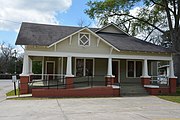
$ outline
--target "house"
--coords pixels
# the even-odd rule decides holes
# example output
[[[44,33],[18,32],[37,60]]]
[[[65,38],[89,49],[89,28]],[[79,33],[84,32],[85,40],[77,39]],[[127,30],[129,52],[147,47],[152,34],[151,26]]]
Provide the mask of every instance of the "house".
[[[146,42],[131,36],[112,23],[100,28],[77,27],[67,26],[52,25],[29,23],[23,22],[22,24],[17,38],[16,45],[25,45],[24,52],[23,69],[20,80],[21,84],[21,94],[32,92],[33,96],[52,97],[88,96],[119,96],[124,85],[131,84],[140,85],[150,94],[160,94],[158,93],[168,94],[176,92],[176,78],[174,74],[172,55],[174,52],[169,49]],[[151,81],[153,77],[158,75],[158,69],[157,62],[160,61],[168,61],[170,68],[170,73],[168,77],[170,83],[166,86],[162,87],[158,85],[151,85]],[[32,73],[32,61],[37,61],[41,62],[42,72],[36,75]],[[35,78],[41,80],[41,87],[34,87],[30,91],[29,85],[35,84]],[[79,88],[77,86],[86,81],[88,86]],[[61,84],[61,87],[57,86]],[[56,81],[52,81],[56,79]]]

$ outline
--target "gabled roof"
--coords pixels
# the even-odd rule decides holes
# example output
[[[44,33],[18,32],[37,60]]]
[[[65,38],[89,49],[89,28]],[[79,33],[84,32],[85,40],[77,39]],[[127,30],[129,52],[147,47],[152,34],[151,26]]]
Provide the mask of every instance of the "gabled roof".
[[[97,34],[106,40],[120,50],[125,51],[137,51],[141,52],[139,51],[146,52],[171,52],[171,50],[154,44],[144,41],[141,40],[137,38],[130,36],[123,34],[125,35],[120,34],[106,33],[101,32],[97,33]]]
[[[20,31],[17,38],[16,45],[31,45],[48,46],[52,45],[65,38],[75,33],[84,29],[84,27],[73,27],[69,26],[49,25],[41,24],[29,23],[22,23],[20,30]],[[149,43],[136,38],[129,35],[120,29],[119,28],[117,28],[123,32],[123,35],[120,31],[120,33],[114,33],[102,32],[103,30],[104,29],[111,25],[115,26],[113,27],[117,27],[117,26],[113,24],[109,24],[107,27],[99,28],[86,28],[95,35],[100,38],[109,45],[112,46],[118,50],[129,51],[134,51],[153,52],[173,52],[169,49],[166,49],[166,48]]]
[[[65,38],[65,37],[70,35],[79,30],[83,28],[81,27],[74,27],[68,26],[50,25],[43,24],[29,23],[25,23],[23,22],[21,26],[20,31],[18,35],[17,40],[15,44],[18,45],[33,45],[48,46],[56,42],[61,39]],[[94,28],[93,27],[92,31],[96,31],[98,29]]]
[[[117,29],[119,34],[125,34],[131,36],[129,34],[120,28],[115,24],[114,23],[110,23],[108,24],[105,26],[104,26],[96,31],[95,30],[96,33],[100,32],[104,32],[102,31],[104,30],[111,26],[112,27],[113,27]],[[112,33],[114,32],[109,32]]]

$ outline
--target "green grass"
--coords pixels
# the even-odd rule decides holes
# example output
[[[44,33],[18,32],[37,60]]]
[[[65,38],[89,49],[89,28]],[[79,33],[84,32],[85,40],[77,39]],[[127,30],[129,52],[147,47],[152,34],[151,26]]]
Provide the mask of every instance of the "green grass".
[[[14,90],[10,90],[12,91],[6,93],[6,96],[15,96],[15,94]],[[20,94],[19,93],[19,89],[16,89],[16,95]]]
[[[179,103],[180,103],[180,87],[178,88],[177,89],[176,94],[170,95],[159,95],[158,97],[162,99],[174,102]]]

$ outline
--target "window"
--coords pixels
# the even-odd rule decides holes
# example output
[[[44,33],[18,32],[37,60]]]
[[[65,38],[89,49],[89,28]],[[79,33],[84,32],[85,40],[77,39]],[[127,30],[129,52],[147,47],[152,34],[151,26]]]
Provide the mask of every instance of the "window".
[[[134,77],[134,61],[128,61],[128,77]]]
[[[90,46],[90,34],[88,33],[79,33],[79,46]]]
[[[142,62],[140,61],[136,61],[136,77],[138,77],[142,76]]]
[[[76,59],[76,76],[80,76],[78,77],[85,76],[92,76],[93,74],[93,59]]]
[[[32,61],[32,72],[35,74],[41,74],[42,72],[42,61]]]
[[[134,77],[132,78],[136,77],[140,77],[142,74],[142,62],[140,61],[128,61],[127,64],[127,77]]]

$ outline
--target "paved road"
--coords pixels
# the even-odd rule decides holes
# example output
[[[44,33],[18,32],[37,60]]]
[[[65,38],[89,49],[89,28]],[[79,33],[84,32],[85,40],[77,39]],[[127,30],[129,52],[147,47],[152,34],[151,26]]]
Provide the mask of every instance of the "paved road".
[[[4,81],[0,80],[0,120],[38,120],[95,120],[180,120],[180,104],[162,100],[154,96],[136,97],[127,97],[105,98],[88,98],[54,99],[32,100],[5,100],[5,93],[10,90],[13,89],[13,85],[11,81]]]
[[[13,90],[13,85],[12,80],[0,80],[0,101],[2,101],[6,99],[6,95],[5,94],[11,90]]]

